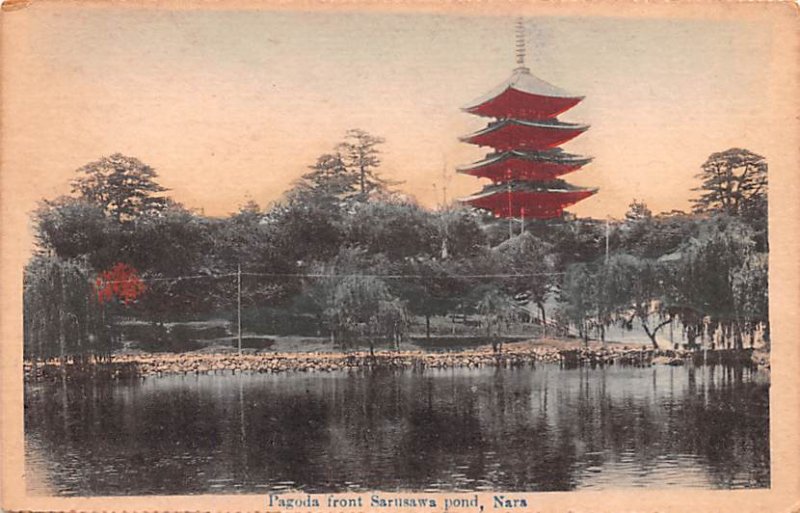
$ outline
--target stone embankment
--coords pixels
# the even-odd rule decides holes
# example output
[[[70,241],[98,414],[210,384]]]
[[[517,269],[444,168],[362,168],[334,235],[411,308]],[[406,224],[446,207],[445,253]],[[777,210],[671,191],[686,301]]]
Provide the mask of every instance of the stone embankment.
[[[620,365],[649,366],[653,364],[681,365],[685,363],[702,364],[735,364],[753,362],[749,351],[658,351],[644,348],[634,349],[619,346],[592,348],[563,348],[526,344],[509,344],[497,353],[488,348],[439,353],[415,351],[395,351],[335,353],[287,353],[251,352],[240,355],[233,353],[146,353],[131,355],[114,355],[110,361],[98,362],[69,363],[65,366],[67,379],[95,378],[104,379],[117,379],[172,375],[194,375],[236,373],[326,372],[360,368],[407,369],[419,370],[426,369],[500,367],[508,368],[533,366],[537,363],[552,363],[566,367]],[[41,363],[25,362],[25,376],[28,381],[54,380],[61,377],[59,361]]]

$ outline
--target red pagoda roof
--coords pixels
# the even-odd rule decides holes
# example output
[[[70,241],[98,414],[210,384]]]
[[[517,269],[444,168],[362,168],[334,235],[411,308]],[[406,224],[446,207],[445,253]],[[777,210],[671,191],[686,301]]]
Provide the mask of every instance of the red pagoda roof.
[[[473,114],[504,119],[510,118],[526,120],[539,120],[552,118],[569,109],[581,101],[583,97],[572,94],[532,75],[527,68],[521,67],[514,70],[512,76],[487,94],[465,106],[463,110]]]
[[[592,160],[592,157],[584,157],[566,153],[559,149],[552,149],[539,152],[509,151],[489,155],[484,159],[469,165],[457,168],[458,172],[478,177],[485,177],[497,182],[507,180],[551,180],[557,177],[578,169]]]
[[[483,146],[488,146],[501,150],[543,150],[555,147],[572,139],[588,129],[588,125],[562,122],[555,119],[542,121],[527,121],[511,119],[506,119],[493,123],[479,131],[461,138],[462,141]]]
[[[519,189],[505,190],[501,187],[490,187],[484,192],[460,200],[474,207],[491,211],[495,216],[507,218],[512,217],[517,217],[541,219],[549,219],[562,216],[564,207],[572,205],[596,193],[598,189]]]

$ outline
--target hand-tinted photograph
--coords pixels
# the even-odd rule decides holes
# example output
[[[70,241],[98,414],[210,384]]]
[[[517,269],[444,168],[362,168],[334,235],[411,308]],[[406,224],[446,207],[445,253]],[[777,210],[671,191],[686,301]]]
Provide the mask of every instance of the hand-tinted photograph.
[[[782,144],[770,129],[773,91],[764,52],[774,44],[770,23],[734,18],[507,15],[343,10],[187,9],[41,2],[25,7],[25,37],[12,58],[26,70],[15,87],[29,87],[30,115],[11,116],[6,163],[17,172],[46,176],[27,199],[30,255],[24,270],[24,444],[26,493],[37,496],[121,496],[364,492],[519,492],[639,489],[770,489],[770,328],[768,278],[768,171]]]

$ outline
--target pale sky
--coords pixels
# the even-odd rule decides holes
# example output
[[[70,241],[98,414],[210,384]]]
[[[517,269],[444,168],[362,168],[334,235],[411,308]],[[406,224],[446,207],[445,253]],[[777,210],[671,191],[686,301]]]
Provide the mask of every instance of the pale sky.
[[[440,202],[446,182],[448,200],[478,191],[486,181],[452,173],[455,166],[480,159],[487,151],[458,141],[458,137],[483,126],[487,120],[460,112],[460,108],[507,78],[514,67],[514,17],[413,13],[390,13],[123,9],[43,3],[3,15],[5,69],[15,70],[4,79],[3,118],[3,172],[31,177],[36,199],[66,193],[75,168],[115,151],[135,156],[154,167],[175,200],[213,215],[227,214],[250,199],[264,206],[278,198],[318,155],[331,149],[349,128],[361,128],[385,138],[383,176],[404,182],[399,189],[431,207]],[[588,123],[592,128],[563,148],[596,158],[588,167],[564,177],[573,184],[599,187],[600,193],[569,209],[582,216],[621,216],[633,198],[646,201],[655,212],[688,208],[699,167],[710,153],[740,146],[769,157],[776,144],[770,131],[770,51],[775,43],[769,22],[759,19],[566,17],[526,15],[528,65],[536,76],[586,98],[581,105],[562,115],[561,120]]]

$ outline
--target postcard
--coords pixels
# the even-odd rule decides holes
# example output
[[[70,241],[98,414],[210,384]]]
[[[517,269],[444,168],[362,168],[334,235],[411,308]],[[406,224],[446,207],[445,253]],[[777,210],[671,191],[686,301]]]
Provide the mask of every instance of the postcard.
[[[1,13],[0,112],[2,451],[2,509],[9,511],[154,512],[303,512],[422,511],[455,513],[652,511],[791,512],[800,507],[800,382],[798,230],[800,215],[799,28],[797,6],[789,2],[638,3],[634,2],[329,2],[6,0]]]

